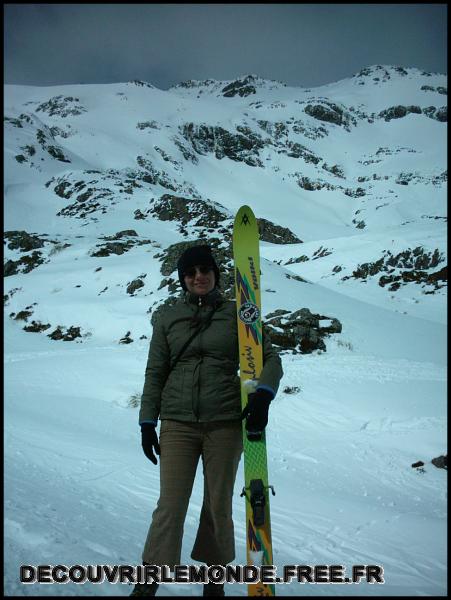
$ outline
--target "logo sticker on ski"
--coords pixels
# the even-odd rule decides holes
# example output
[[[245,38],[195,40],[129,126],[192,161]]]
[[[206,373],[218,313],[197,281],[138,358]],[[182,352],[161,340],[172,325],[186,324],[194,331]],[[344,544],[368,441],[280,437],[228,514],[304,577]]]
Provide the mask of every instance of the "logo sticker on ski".
[[[251,336],[256,345],[261,345],[261,333],[260,320],[261,312],[256,302],[255,294],[252,289],[246,274],[242,275],[240,269],[236,267],[235,277],[237,290],[238,306],[238,319],[245,325],[247,337]]]
[[[256,322],[257,322],[260,317],[260,311],[258,306],[249,301],[241,305],[239,309],[239,317],[241,321],[247,325],[251,325]]]

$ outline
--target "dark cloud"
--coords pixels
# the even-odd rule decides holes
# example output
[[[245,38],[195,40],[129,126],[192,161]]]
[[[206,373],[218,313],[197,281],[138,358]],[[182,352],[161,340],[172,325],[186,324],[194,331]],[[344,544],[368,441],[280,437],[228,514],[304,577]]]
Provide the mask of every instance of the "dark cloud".
[[[250,73],[300,86],[316,86],[350,76],[365,66],[376,64],[391,64],[447,73],[447,4],[21,4],[5,4],[4,9],[4,58],[6,83],[37,85],[120,82],[135,79],[148,81],[163,89],[186,79],[230,79]]]

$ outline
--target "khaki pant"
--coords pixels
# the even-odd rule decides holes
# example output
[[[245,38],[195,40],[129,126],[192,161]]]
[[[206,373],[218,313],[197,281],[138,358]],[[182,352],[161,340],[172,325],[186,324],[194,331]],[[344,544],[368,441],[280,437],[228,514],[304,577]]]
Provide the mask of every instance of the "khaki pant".
[[[191,423],[172,420],[162,420],[160,434],[160,497],[153,515],[142,557],[144,562],[156,565],[167,565],[172,569],[180,560],[184,524],[199,459],[202,456],[204,479],[204,494],[199,526],[191,557],[195,560],[211,565],[217,564],[225,565],[235,558],[234,530],[232,518],[232,496],[238,466],[243,448],[242,441],[242,421],[221,421],[206,423]]]

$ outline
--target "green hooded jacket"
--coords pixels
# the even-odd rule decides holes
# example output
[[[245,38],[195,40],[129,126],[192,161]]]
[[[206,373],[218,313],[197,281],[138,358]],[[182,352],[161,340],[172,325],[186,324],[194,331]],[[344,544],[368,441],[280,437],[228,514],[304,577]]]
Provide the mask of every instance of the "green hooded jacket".
[[[223,298],[216,288],[205,297],[187,293],[173,305],[163,310],[155,323],[149,350],[139,417],[139,422],[156,422],[158,418],[194,422],[204,422],[241,419],[241,403],[240,380],[238,375],[239,361],[238,338],[236,316],[236,303]],[[283,373],[280,358],[263,330],[263,366],[258,387],[269,390],[275,396]],[[214,311],[210,324],[193,339],[173,369],[171,365],[181,349],[199,324],[207,318],[213,309]]]

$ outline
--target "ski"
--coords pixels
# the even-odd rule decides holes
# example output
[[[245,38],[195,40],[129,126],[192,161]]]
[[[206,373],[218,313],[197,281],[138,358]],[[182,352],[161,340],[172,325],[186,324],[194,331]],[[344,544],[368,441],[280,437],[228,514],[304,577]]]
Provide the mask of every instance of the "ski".
[[[246,407],[248,394],[256,387],[263,365],[260,279],[259,234],[257,221],[250,206],[242,206],[235,217],[233,233],[233,247],[239,345],[241,390],[241,400],[242,408]],[[265,431],[256,439],[249,439],[245,427],[245,420],[243,420],[244,467],[245,485],[241,494],[246,500],[246,526],[247,564],[259,567],[273,564],[270,516],[269,489],[274,490],[268,483],[267,453]],[[274,585],[259,583],[248,585],[248,596],[275,596]]]

